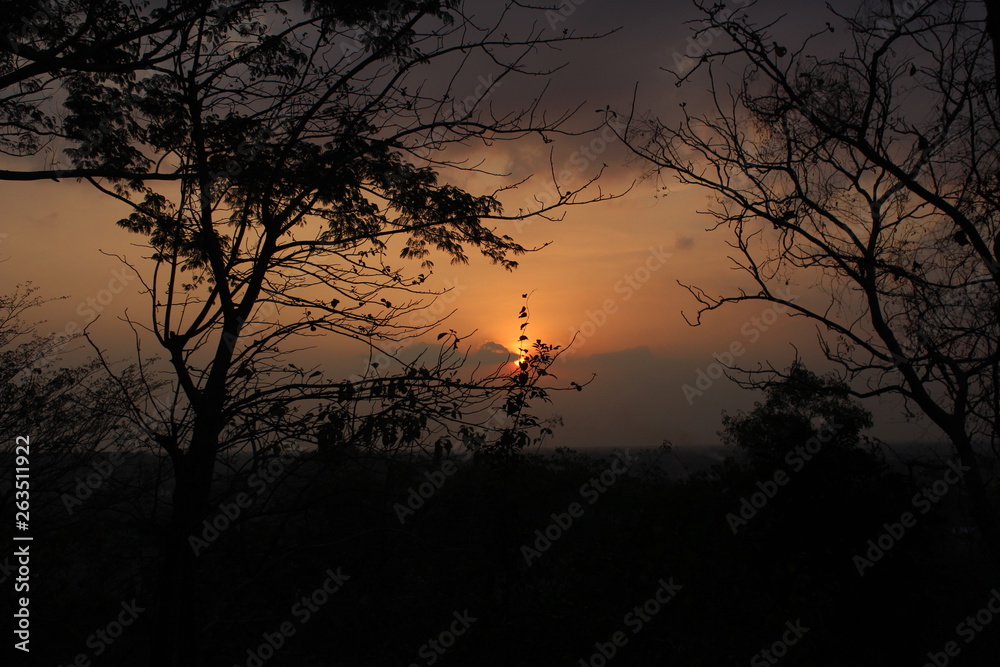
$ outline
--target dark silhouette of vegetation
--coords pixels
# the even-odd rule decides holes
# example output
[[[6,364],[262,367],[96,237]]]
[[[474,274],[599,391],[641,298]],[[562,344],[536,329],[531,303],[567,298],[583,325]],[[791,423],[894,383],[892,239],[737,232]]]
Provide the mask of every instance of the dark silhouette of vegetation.
[[[721,4],[696,3],[703,16],[696,37],[712,36],[706,52],[675,75],[680,86],[706,75],[712,100],[704,114],[684,105],[677,124],[634,113],[620,134],[632,151],[660,172],[712,192],[714,228],[728,230],[734,265],[749,282],[731,294],[713,295],[690,285],[700,306],[695,324],[708,312],[739,302],[770,302],[817,323],[821,351],[842,370],[856,397],[898,395],[937,426],[968,470],[964,477],[983,537],[1000,564],[1000,524],[991,469],[998,456],[1000,351],[998,292],[1000,285],[1000,228],[997,224],[997,120],[996,21],[994,4],[959,0],[938,0],[912,3],[865,2],[850,16],[829,8],[830,19],[788,44],[780,44],[776,26],[755,24],[744,10],[722,11]],[[774,366],[741,375],[755,387],[780,373]],[[791,298],[785,285],[809,283],[819,300]],[[716,75],[725,68],[742,67],[743,77],[730,89]]]
[[[59,2],[29,0],[6,3],[0,22],[0,153],[20,157],[34,155],[60,138],[70,138],[50,103],[60,85],[73,76],[89,73],[127,80],[138,71],[161,65],[180,55],[198,16],[209,11],[208,4],[186,0],[172,0],[146,12],[137,3],[119,0],[70,0]],[[42,170],[0,170],[0,179],[20,181],[83,175],[104,176],[120,173],[112,164],[83,170],[59,168],[51,163],[58,156],[53,156]],[[97,137],[104,126],[96,125],[90,129],[91,136]]]
[[[10,483],[13,478],[13,439],[18,436],[29,436],[33,439],[37,465],[30,481],[35,498],[49,496],[60,498],[72,473],[90,469],[109,447],[122,454],[140,450],[139,432],[132,428],[120,385],[106,375],[96,359],[75,363],[70,361],[86,345],[82,336],[39,335],[38,328],[44,323],[34,320],[38,308],[55,299],[45,299],[37,295],[39,289],[27,283],[16,286],[13,292],[0,295],[0,432],[6,437],[2,453],[4,481]],[[65,511],[58,511],[46,520],[49,530],[65,527],[67,515]],[[12,484],[0,490],[0,498],[6,507],[13,504],[14,488]],[[122,373],[121,382],[135,385],[136,368],[129,368]]]
[[[764,470],[781,465],[793,449],[815,437],[826,451],[845,452],[861,443],[863,431],[873,426],[871,414],[852,398],[849,386],[834,375],[818,376],[796,362],[779,379],[765,383],[765,401],[756,403],[753,410],[746,414],[741,411],[734,416],[723,415],[723,441],[744,451],[757,469]]]
[[[989,556],[963,531],[970,498],[956,490],[943,497],[860,577],[854,559],[869,553],[870,542],[905,511],[916,512],[912,500],[941,476],[932,466],[919,477],[892,471],[863,431],[872,422],[839,382],[795,364],[752,411],[727,418],[729,443],[750,454],[748,467],[735,457],[677,480],[666,473],[671,448],[591,456],[564,449],[540,456],[500,436],[468,457],[436,447],[413,459],[379,448],[285,452],[276,467],[248,466],[217,476],[214,497],[220,502],[194,536],[199,567],[193,572],[202,626],[196,659],[206,664],[250,665],[267,653],[269,665],[425,664],[429,640],[437,637],[458,612],[476,621],[439,659],[440,664],[541,665],[587,659],[614,631],[625,630],[629,640],[617,659],[630,664],[746,664],[787,621],[799,620],[809,633],[795,649],[796,664],[865,666],[923,659],[927,651],[954,639],[940,618],[963,618],[981,605],[993,583],[982,566]],[[38,535],[47,546],[32,566],[47,574],[32,583],[35,624],[47,641],[33,646],[33,659],[43,664],[66,664],[102,646],[102,665],[134,665],[154,660],[158,620],[146,601],[156,599],[163,513],[155,508],[161,486],[155,449],[131,455],[68,517],[63,496],[117,447],[114,427],[99,433],[88,459],[59,464],[58,452],[79,452],[69,441],[114,419],[85,419],[77,411],[102,394],[89,388],[94,364],[55,372],[72,375],[74,382],[40,383],[50,371],[33,372],[31,427],[44,437],[46,458],[34,459],[51,479],[33,499],[33,515],[45,521]],[[25,336],[19,363],[35,360],[38,341],[21,315],[39,300],[22,290],[1,302],[13,308],[3,330]],[[792,439],[822,437],[822,421],[844,426],[800,467],[787,464]],[[522,427],[540,428],[528,409],[544,395],[524,396],[534,382],[520,383],[514,375],[507,412],[523,414]],[[779,469],[791,478],[736,527],[730,519]],[[332,570],[351,577],[320,608],[296,607]],[[661,579],[683,587],[656,615],[625,617],[654,594]],[[997,651],[996,633],[986,633],[963,650],[964,665],[988,665]],[[140,609],[135,620],[113,643],[99,642],[94,634],[121,613],[123,603]],[[556,353],[543,344],[524,357],[518,372],[545,371]],[[554,533],[544,531],[574,501],[584,512]],[[287,621],[296,630],[271,654],[260,648]],[[250,505],[229,516],[240,492],[253,497]],[[4,409],[5,424],[27,429]],[[6,397],[16,390],[16,378],[5,385]]]
[[[788,659],[804,665],[881,665],[903,661],[919,664],[928,651],[952,639],[953,622],[942,628],[940,618],[962,618],[982,604],[993,584],[981,567],[985,553],[966,554],[968,541],[949,532],[967,501],[958,495],[937,506],[862,578],[850,561],[889,519],[897,518],[917,486],[884,472],[867,486],[850,483],[846,469],[830,474],[829,487],[840,492],[821,496],[807,491],[825,472],[794,479],[736,535],[724,519],[761,481],[759,472],[731,461],[682,479],[672,479],[661,469],[667,453],[630,452],[637,460],[591,504],[580,491],[621,459],[563,451],[544,456],[525,454],[515,476],[482,460],[424,459],[419,465],[402,465],[375,455],[331,467],[314,455],[301,455],[268,501],[240,518],[201,554],[196,584],[203,590],[201,659],[210,664],[245,665],[283,622],[294,621],[296,630],[264,665],[314,665],[427,664],[419,649],[447,628],[457,610],[477,620],[436,662],[442,665],[577,664],[620,629],[630,639],[615,659],[625,664],[744,664],[781,634],[785,622],[799,619],[810,630]],[[128,589],[96,582],[68,591],[46,580],[40,583],[38,607],[60,630],[57,641],[39,648],[37,657],[59,665],[83,650],[100,617],[112,617]],[[52,546],[71,545],[84,534],[88,547],[73,558],[119,581],[106,554],[155,549],[156,535],[123,511],[77,523],[77,531],[52,536]],[[103,657],[105,664],[135,664],[145,659],[154,629],[152,618],[141,618]],[[338,567],[351,578],[303,625],[291,612],[292,607]],[[583,514],[528,565],[522,550],[573,500],[585,506]],[[671,579],[684,588],[636,633],[622,619],[654,594],[660,579]],[[396,507],[449,460],[458,467],[401,525]],[[997,647],[996,634],[986,634],[965,649],[967,665],[987,665]]]
[[[519,184],[503,180],[487,192],[470,192],[451,183],[457,173],[491,174],[444,149],[575,132],[567,126],[572,110],[553,115],[536,100],[518,109],[490,100],[495,90],[512,78],[546,78],[552,71],[530,67],[531,52],[585,39],[536,26],[508,27],[507,14],[532,8],[510,5],[485,25],[471,19],[458,1],[397,0],[377,3],[301,2],[181,3],[160,8],[126,2],[69,5],[48,16],[40,31],[11,44],[6,69],[18,79],[8,90],[35,89],[36,95],[15,99],[7,105],[12,130],[11,153],[30,154],[47,134],[68,141],[69,172],[132,211],[117,224],[143,238],[149,264],[121,261],[139,274],[153,315],[149,320],[128,319],[139,344],[156,343],[170,366],[127,377],[114,369],[116,360],[95,346],[101,364],[118,385],[131,421],[141,424],[171,468],[161,581],[156,595],[154,665],[197,665],[205,633],[198,585],[199,560],[190,543],[215,505],[229,501],[231,490],[217,483],[224,468],[260,470],[304,443],[337,450],[364,449],[390,454],[446,447],[501,413],[484,431],[485,447],[511,458],[546,427],[529,416],[527,399],[540,399],[555,349],[542,344],[519,368],[481,374],[465,370],[461,335],[443,330],[440,349],[406,359],[386,347],[441,328],[444,319],[419,317],[441,291],[428,286],[439,258],[464,265],[473,251],[509,271],[527,250],[502,228],[527,217],[553,219],[563,208],[609,197],[557,186],[559,200],[506,215],[497,197]],[[298,365],[292,350],[321,335],[355,339],[392,362],[371,364],[347,381]],[[59,95],[36,85],[51,54]],[[109,21],[123,12],[131,15],[123,26]]]
[[[703,9],[716,46],[681,81],[736,55],[750,63],[730,116],[686,116],[678,128],[633,116],[622,138],[646,160],[721,196],[715,216],[734,231],[739,260],[756,289],[718,298],[691,287],[704,312],[747,299],[776,302],[827,327],[822,349],[848,376],[818,375],[799,364],[740,376],[765,394],[752,410],[723,416],[722,440],[738,453],[680,477],[668,475],[672,447],[599,454],[536,451],[556,425],[537,411],[557,391],[579,391],[550,372],[563,347],[532,337],[527,296],[517,317],[520,359],[487,370],[470,365],[464,336],[426,310],[445,291],[434,287],[438,261],[465,265],[474,254],[509,271],[527,251],[505,228],[526,218],[557,219],[566,208],[611,198],[606,192],[551,183],[557,198],[513,215],[500,206],[503,193],[520,186],[468,159],[469,149],[583,133],[535,100],[520,108],[493,93],[516,78],[544,83],[554,70],[530,66],[533,53],[590,39],[549,25],[550,8],[509,2],[487,23],[456,0],[162,2],[14,2],[0,28],[0,150],[23,166],[47,148],[64,148],[65,163],[0,172],[0,180],[79,178],[130,211],[118,224],[139,238],[143,258],[120,257],[140,278],[150,318],[124,317],[138,341],[131,365],[87,336],[94,357],[74,363],[62,340],[40,336],[27,316],[44,303],[28,285],[0,298],[0,426],[34,437],[32,513],[39,525],[32,561],[32,661],[38,664],[315,666],[413,665],[754,665],[791,622],[808,629],[786,664],[830,667],[920,663],[955,637],[954,624],[986,603],[1000,539],[976,437],[994,444],[998,382],[995,120],[988,33],[963,2],[923,2],[904,17],[864,13],[846,18],[855,49],[819,61],[788,45],[718,4]],[[905,473],[867,433],[873,416],[854,399],[899,392],[944,430],[969,473],[963,487],[942,481],[955,462],[913,461]],[[371,358],[349,379],[303,361],[302,349],[323,336],[354,340]],[[831,286],[829,309],[782,297],[773,287],[814,270]],[[996,625],[962,648],[962,665],[993,665],[1000,646]],[[897,100],[912,88],[939,101],[932,119],[908,117]],[[0,500],[11,503],[12,436],[0,448]],[[130,621],[107,641],[100,633],[126,610]],[[469,621],[451,642],[437,641],[457,618]],[[396,347],[430,333],[437,343]]]

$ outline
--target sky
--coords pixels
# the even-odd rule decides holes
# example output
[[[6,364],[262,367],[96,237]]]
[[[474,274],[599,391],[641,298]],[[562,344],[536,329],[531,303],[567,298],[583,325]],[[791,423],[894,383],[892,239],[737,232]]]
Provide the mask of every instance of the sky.
[[[539,136],[472,151],[498,171],[535,176],[503,202],[512,212],[546,191],[549,165],[570,178],[561,185],[579,187],[607,164],[599,183],[602,192],[622,194],[614,200],[568,209],[562,221],[512,224],[503,230],[528,247],[546,247],[519,257],[520,267],[511,273],[474,256],[469,266],[438,265],[431,284],[451,289],[434,308],[453,313],[446,326],[466,336],[472,352],[484,358],[499,345],[513,351],[517,342],[521,295],[529,292],[529,336],[558,346],[576,342],[553,369],[562,385],[596,376],[583,392],[558,392],[550,409],[564,420],[551,443],[575,448],[655,446],[666,440],[685,445],[715,445],[723,410],[749,409],[759,397],[720,377],[716,356],[736,347],[740,364],[786,367],[798,352],[816,370],[826,369],[818,353],[814,326],[759,304],[745,304],[709,314],[698,328],[684,322],[697,311],[697,302],[678,282],[697,285],[712,294],[728,293],[746,283],[730,267],[725,231],[708,232],[712,220],[701,212],[711,204],[702,190],[648,177],[646,165],[630,160],[608,132],[545,141]],[[44,296],[68,298],[45,306],[42,332],[58,331],[102,315],[92,329],[100,345],[123,359],[134,353],[131,333],[120,317],[126,310],[139,317],[148,312],[135,276],[104,251],[137,260],[144,254],[135,238],[113,224],[128,212],[86,184],[66,181],[0,185],[0,282],[7,287],[30,279]],[[672,76],[662,70],[689,46],[690,20],[697,16],[689,2],[589,0],[566,1],[563,14],[551,14],[551,30],[590,33],[618,30],[599,41],[565,46],[558,54],[543,54],[542,62],[566,62],[566,66],[551,77],[544,102],[554,108],[581,107],[572,127],[584,128],[597,122],[599,108],[627,109],[635,93],[637,109],[650,109],[669,121],[681,102],[699,102],[704,85],[674,87]],[[874,434],[890,442],[938,438],[931,425],[903,418],[898,400],[866,404],[876,414]],[[762,23],[788,9],[782,25],[789,35],[820,28],[831,18],[818,2],[790,6],[762,1],[747,10]],[[349,376],[364,361],[361,349],[326,340],[310,353],[313,359]],[[541,80],[497,88],[494,105],[519,104],[537,92]],[[468,174],[455,176],[459,185],[474,188],[487,185]],[[794,295],[809,299],[810,283],[788,285]],[[701,391],[685,394],[685,384]]]

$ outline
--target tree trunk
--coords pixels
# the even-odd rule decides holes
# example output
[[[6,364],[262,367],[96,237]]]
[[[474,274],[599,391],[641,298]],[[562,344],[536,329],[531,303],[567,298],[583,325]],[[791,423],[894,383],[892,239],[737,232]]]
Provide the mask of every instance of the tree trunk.
[[[951,433],[951,439],[959,456],[961,464],[970,469],[964,473],[963,480],[972,502],[972,513],[986,545],[996,566],[1000,570],[1000,521],[986,485],[970,439],[963,429]]]
[[[150,660],[151,667],[196,667],[202,664],[202,654],[200,648],[198,614],[197,557],[190,543],[191,535],[200,535],[210,496],[216,449],[210,443],[196,436],[187,452],[179,459],[180,465],[175,464],[175,488],[173,494],[173,511],[165,538],[152,654]]]
[[[986,27],[986,31],[992,43],[993,51],[995,72],[994,74],[996,86],[996,95],[1000,98],[1000,0],[984,0],[987,12]]]

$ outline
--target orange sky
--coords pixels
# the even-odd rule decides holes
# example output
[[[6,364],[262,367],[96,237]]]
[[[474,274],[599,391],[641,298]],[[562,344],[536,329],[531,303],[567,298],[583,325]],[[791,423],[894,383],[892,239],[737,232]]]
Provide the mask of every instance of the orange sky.
[[[680,311],[695,312],[696,302],[676,281],[698,285],[713,293],[729,292],[740,283],[726,260],[725,233],[704,231],[710,220],[696,211],[708,206],[704,192],[668,181],[669,193],[659,198],[658,183],[645,179],[621,199],[568,210],[562,223],[539,222],[503,230],[527,246],[550,243],[549,248],[520,257],[521,267],[511,274],[476,257],[469,266],[451,266],[442,260],[436,268],[436,285],[458,285],[447,306],[458,310],[447,325],[461,333],[479,330],[469,341],[476,347],[491,340],[513,349],[517,339],[522,293],[532,292],[530,337],[565,345],[576,331],[584,332],[569,360],[555,371],[563,382],[582,381],[595,372],[599,377],[587,390],[558,396],[555,408],[567,421],[554,443],[566,446],[650,446],[666,438],[678,443],[715,443],[721,409],[749,408],[754,397],[721,380],[691,405],[681,390],[713,362],[712,355],[740,341],[747,348],[740,361],[751,366],[766,359],[783,366],[793,358],[792,341],[808,359],[815,358],[815,337],[810,326],[781,317],[752,341],[745,326],[766,309],[757,303],[710,314],[701,328],[688,327]],[[46,307],[44,331],[62,330],[70,322],[85,324],[97,308],[105,311],[94,331],[101,343],[124,358],[131,352],[130,331],[116,318],[128,307],[139,319],[148,318],[148,304],[135,293],[139,281],[132,281],[106,305],[86,302],[114,284],[122,265],[99,250],[140,258],[142,250],[129,244],[139,240],[113,225],[126,211],[85,184],[68,181],[0,185],[0,280],[6,286],[32,279],[46,296],[68,295],[68,300]],[[554,101],[587,99],[582,115],[605,106],[626,104],[634,82],[642,81],[642,100],[654,108],[673,109],[681,95],[658,66],[669,64],[672,52],[685,47],[683,21],[692,17],[688,3],[636,2],[621,31],[573,60],[554,86]],[[499,144],[482,155],[492,167],[517,174],[542,172],[505,202],[513,212],[535,191],[545,189],[550,148],[558,171],[568,170],[574,180],[563,185],[578,186],[605,162],[610,166],[600,185],[605,191],[622,192],[640,175],[641,165],[626,165],[621,150],[593,136],[564,139],[550,145],[534,136],[516,144]],[[604,29],[616,6],[611,1],[588,0],[570,17],[581,31]],[[892,406],[879,408],[876,433],[893,440],[919,436],[927,427],[903,425]],[[352,367],[359,352],[330,340],[322,355],[355,360],[337,366]],[[475,189],[478,179],[458,179],[459,184]]]
[[[514,350],[517,339],[522,292],[531,292],[529,336],[565,346],[575,332],[583,331],[567,360],[554,369],[562,382],[583,381],[596,372],[597,380],[583,392],[558,395],[554,409],[566,420],[554,443],[567,446],[649,446],[668,438],[678,443],[714,443],[721,409],[749,408],[754,397],[721,380],[690,404],[681,389],[714,362],[712,355],[729,349],[735,340],[746,344],[742,362],[788,363],[792,357],[791,340],[807,354],[815,348],[810,326],[781,317],[770,327],[743,327],[765,309],[757,303],[712,313],[700,328],[686,325],[680,311],[694,312],[696,303],[676,281],[690,282],[715,292],[732,289],[738,276],[725,264],[724,234],[704,232],[705,220],[695,212],[704,196],[693,190],[676,190],[664,199],[654,199],[650,185],[641,183],[625,198],[570,211],[563,223],[540,222],[521,229],[524,244],[552,243],[548,248],[523,256],[520,268],[511,273],[475,257],[469,266],[438,265],[435,284],[456,287],[442,302],[440,311],[457,310],[447,325],[463,334],[478,330],[469,341],[475,348],[491,340]],[[132,280],[106,305],[94,298],[131,273],[101,251],[118,253],[139,261],[143,251],[131,244],[138,240],[113,225],[123,209],[83,184],[46,182],[3,187],[0,196],[7,235],[0,246],[0,280],[7,285],[32,279],[46,296],[69,296],[67,300],[47,306],[42,331],[63,331],[68,323],[87,324],[95,312],[104,311],[93,329],[98,341],[120,359],[132,354],[130,331],[118,318],[126,308],[139,320],[148,314],[147,302],[135,293],[139,280]],[[343,369],[360,366],[359,350],[328,340],[320,357]],[[878,429],[887,437],[900,435],[898,419],[885,412]],[[608,178],[612,187],[623,181]]]

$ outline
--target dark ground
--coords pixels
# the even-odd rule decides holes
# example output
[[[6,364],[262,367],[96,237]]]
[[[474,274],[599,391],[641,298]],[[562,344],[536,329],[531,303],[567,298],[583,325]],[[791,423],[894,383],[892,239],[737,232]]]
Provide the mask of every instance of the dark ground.
[[[942,477],[943,471],[916,467],[912,477],[864,452],[819,458],[794,475],[734,534],[727,517],[772,477],[731,460],[711,467],[715,455],[652,450],[626,466],[608,453],[585,455],[563,451],[506,468],[483,462],[412,462],[306,455],[280,470],[281,482],[238,475],[219,488],[221,504],[243,490],[255,503],[231,522],[215,517],[226,528],[199,548],[202,664],[214,666],[521,665],[769,665],[825,666],[910,665],[938,664],[997,665],[1000,619],[973,632],[962,620],[984,608],[998,582],[967,516],[963,491],[955,485],[924,514],[913,495]],[[158,538],[165,516],[164,499],[143,491],[156,481],[151,459],[128,462],[70,515],[57,494],[36,496],[32,573],[32,665],[74,664],[139,665],[145,662],[154,613]],[[908,510],[917,519],[860,577],[856,557]],[[98,633],[124,614],[129,625],[106,644]],[[422,485],[428,499],[405,506]],[[953,641],[957,658],[942,652]]]

